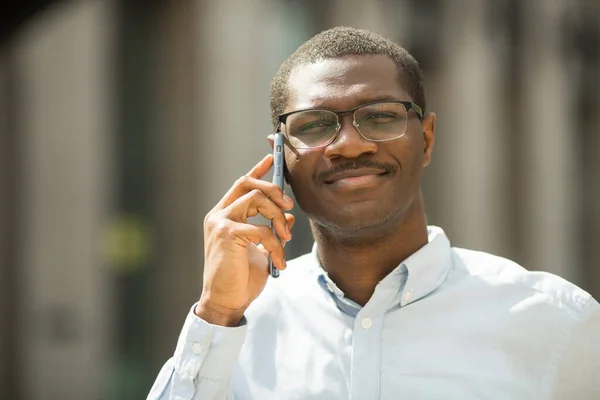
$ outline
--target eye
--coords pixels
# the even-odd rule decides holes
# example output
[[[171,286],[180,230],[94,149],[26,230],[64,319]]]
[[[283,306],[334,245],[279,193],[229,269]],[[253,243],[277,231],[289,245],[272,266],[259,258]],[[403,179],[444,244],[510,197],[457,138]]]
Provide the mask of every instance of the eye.
[[[397,114],[389,112],[375,112],[377,113],[372,113],[367,115],[365,119],[365,121],[372,123],[384,123],[393,122],[397,121],[399,117]]]
[[[319,129],[331,127],[334,124],[330,121],[324,120],[317,120],[306,123],[300,127],[299,131],[301,133],[306,133],[310,131],[319,130]]]

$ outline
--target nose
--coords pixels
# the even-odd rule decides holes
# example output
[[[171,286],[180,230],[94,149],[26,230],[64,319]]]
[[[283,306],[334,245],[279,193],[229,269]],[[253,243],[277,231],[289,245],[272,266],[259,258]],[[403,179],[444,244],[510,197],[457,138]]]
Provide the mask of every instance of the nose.
[[[353,124],[353,119],[352,115],[345,115],[340,117],[340,129],[334,141],[325,148],[325,154],[329,159],[333,159],[341,157],[346,158],[356,158],[364,154],[372,154],[376,153],[378,148],[377,143],[364,139]]]

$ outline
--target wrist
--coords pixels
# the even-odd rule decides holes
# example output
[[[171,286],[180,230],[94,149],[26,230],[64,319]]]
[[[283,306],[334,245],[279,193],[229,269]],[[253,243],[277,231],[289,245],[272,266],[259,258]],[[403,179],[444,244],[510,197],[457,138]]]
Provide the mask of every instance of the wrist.
[[[244,314],[244,310],[231,310],[223,308],[213,304],[209,301],[201,298],[200,300],[194,309],[194,314],[203,320],[210,324],[228,327],[237,327],[239,324]]]

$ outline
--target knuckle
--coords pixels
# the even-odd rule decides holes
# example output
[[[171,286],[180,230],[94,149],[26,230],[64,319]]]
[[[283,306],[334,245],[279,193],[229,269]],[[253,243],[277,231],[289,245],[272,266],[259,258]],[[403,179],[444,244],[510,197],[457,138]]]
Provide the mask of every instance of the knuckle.
[[[242,176],[236,180],[235,184],[236,186],[245,187],[249,185],[250,179],[248,176]]]
[[[271,183],[271,184],[276,191],[281,194],[283,193],[283,188],[274,183]]]
[[[210,228],[212,226],[214,219],[214,213],[212,212],[210,212],[205,215],[203,225],[205,230]]]
[[[252,200],[257,200],[264,196],[261,190],[258,189],[254,189],[250,191],[248,195]]]
[[[209,229],[209,233],[219,237],[223,238],[231,236],[232,230],[232,226],[230,222],[224,218],[212,218],[210,222],[208,227]]]
[[[267,187],[271,195],[277,195],[282,192],[282,190],[279,186],[274,183],[269,182]]]
[[[275,214],[272,219],[272,221],[282,225],[281,226],[281,227],[285,227],[286,221],[284,214],[280,209],[275,210]]]

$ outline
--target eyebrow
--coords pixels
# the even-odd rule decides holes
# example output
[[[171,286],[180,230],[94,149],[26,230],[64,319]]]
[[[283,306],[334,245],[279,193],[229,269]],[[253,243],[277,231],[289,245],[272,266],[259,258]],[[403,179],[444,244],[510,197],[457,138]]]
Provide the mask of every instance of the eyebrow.
[[[380,95],[378,96],[363,98],[359,101],[357,105],[352,108],[362,105],[374,102],[383,101],[413,101],[409,99],[404,100],[400,99],[395,96],[391,95]],[[329,107],[325,105],[321,104],[316,104],[318,105],[313,105],[309,107],[303,108],[301,110],[309,110],[313,109],[318,110],[323,110],[338,111],[338,108]]]

